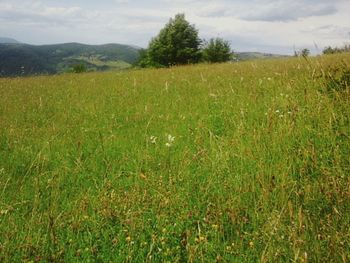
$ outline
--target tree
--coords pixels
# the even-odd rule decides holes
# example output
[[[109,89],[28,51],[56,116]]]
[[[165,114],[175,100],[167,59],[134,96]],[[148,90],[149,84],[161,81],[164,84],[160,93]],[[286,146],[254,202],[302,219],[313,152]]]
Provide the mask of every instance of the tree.
[[[305,58],[309,56],[310,54],[310,50],[306,48],[305,48],[301,50],[301,56]]]
[[[171,18],[164,28],[160,31],[158,35],[150,41],[146,54],[142,54],[143,56],[139,64],[142,65],[154,66],[158,67],[193,63],[199,62],[201,54],[200,53],[200,49],[201,41],[198,36],[198,30],[186,20],[184,14],[177,14],[174,19]]]
[[[306,48],[303,48],[305,49],[301,49],[300,51],[294,51],[294,55],[295,57],[299,57],[301,56],[305,58],[307,58],[310,54],[310,50]]]
[[[212,63],[225,62],[230,60],[233,52],[231,50],[230,43],[227,41],[221,38],[211,38],[205,45],[203,49],[203,60]]]
[[[334,48],[334,49],[330,46],[329,46],[325,48],[324,47],[323,54],[327,55],[325,54],[332,54],[337,53],[337,48]]]
[[[350,50],[350,45],[348,44],[343,45],[345,46],[338,48],[340,47],[337,47],[333,48],[329,46],[325,48],[324,47],[323,54],[327,55],[325,54],[334,54],[338,53],[349,52]]]

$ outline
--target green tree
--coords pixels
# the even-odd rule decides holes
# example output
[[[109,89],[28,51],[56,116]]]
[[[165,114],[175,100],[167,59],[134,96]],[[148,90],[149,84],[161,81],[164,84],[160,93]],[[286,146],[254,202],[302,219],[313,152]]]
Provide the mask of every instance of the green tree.
[[[305,48],[301,50],[301,56],[305,58],[309,56],[310,54],[310,50],[306,48]]]
[[[203,49],[203,60],[212,63],[224,62],[229,61],[232,57],[233,52],[231,50],[230,43],[227,41],[221,38],[213,38],[206,42]]]
[[[329,46],[325,48],[324,47],[323,54],[332,54],[337,53],[337,49],[335,47],[334,49],[330,46]]]
[[[184,14],[177,14],[174,19],[171,18],[164,28],[160,31],[158,35],[150,41],[146,54],[143,54],[142,58],[139,64],[142,66],[149,65],[147,66],[165,67],[184,64],[195,63],[199,62],[201,55],[200,49],[201,41],[198,36],[198,30],[186,20]]]
[[[150,60],[148,54],[148,50],[146,49],[140,49],[139,52],[139,58],[135,65],[136,66],[138,66],[144,68],[150,66]]]
[[[350,52],[350,45],[348,44],[343,45],[345,46],[338,48],[340,47],[337,47],[333,48],[329,46],[327,47],[323,50],[323,54],[334,54],[339,53]]]

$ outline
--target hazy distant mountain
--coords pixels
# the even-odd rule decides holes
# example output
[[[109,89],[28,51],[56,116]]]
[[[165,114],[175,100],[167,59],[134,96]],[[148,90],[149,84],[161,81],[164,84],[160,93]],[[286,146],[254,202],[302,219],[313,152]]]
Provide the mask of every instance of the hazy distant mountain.
[[[12,76],[38,74],[50,74],[68,71],[74,64],[84,64],[88,70],[95,70],[122,69],[130,67],[133,63],[137,61],[139,55],[138,48],[126,45],[116,44],[94,45],[88,45],[76,43],[70,43],[38,46],[25,44],[14,43],[12,44],[0,44],[0,76]]]
[[[10,44],[21,43],[16,40],[11,38],[4,37],[0,37],[0,43]]]
[[[236,54],[235,52],[236,58],[239,62],[240,61],[250,60],[257,59],[276,58],[279,58],[288,57],[287,55],[271,54],[269,53],[253,52],[237,52]]]

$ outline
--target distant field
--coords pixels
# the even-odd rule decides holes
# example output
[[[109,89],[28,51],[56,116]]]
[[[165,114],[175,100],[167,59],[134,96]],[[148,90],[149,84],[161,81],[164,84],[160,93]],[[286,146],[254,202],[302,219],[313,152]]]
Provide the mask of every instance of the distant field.
[[[77,74],[21,78],[0,78],[0,262],[291,262],[350,262],[350,95],[345,68],[350,69],[350,54],[305,59],[301,58],[273,59],[227,64],[187,66],[167,69]],[[342,64],[343,71],[331,70]]]

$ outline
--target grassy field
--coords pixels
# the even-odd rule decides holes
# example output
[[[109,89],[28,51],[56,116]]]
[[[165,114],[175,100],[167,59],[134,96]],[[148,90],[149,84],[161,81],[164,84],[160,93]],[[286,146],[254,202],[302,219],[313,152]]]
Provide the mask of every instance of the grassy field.
[[[350,262],[350,91],[328,77],[331,68],[343,61],[343,67],[350,67],[350,54],[305,59],[297,58],[214,65],[203,65],[121,72],[93,73],[6,79],[0,79],[0,262]]]

